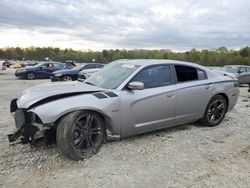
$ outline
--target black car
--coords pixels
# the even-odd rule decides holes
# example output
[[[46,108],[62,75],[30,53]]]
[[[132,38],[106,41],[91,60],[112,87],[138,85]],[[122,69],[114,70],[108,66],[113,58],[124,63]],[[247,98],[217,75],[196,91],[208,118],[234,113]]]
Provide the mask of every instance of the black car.
[[[41,62],[36,65],[32,66],[28,66],[23,68],[18,69],[15,73],[16,78],[17,77],[31,80],[39,78],[50,78],[51,73],[55,71],[66,69],[68,68],[64,63],[56,62]]]
[[[80,65],[68,70],[62,70],[53,72],[50,77],[52,82],[59,81],[72,81],[77,80],[79,72],[85,69],[101,68],[105,66],[103,64],[95,63],[82,63]]]

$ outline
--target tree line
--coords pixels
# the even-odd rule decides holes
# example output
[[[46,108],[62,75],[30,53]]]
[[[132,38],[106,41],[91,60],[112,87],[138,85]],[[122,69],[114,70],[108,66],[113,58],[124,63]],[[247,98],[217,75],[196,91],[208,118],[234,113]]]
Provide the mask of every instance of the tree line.
[[[238,50],[228,49],[225,47],[221,47],[216,49],[210,50],[205,49],[203,50],[192,49],[192,50],[184,52],[174,52],[170,50],[161,49],[157,50],[146,50],[140,49],[128,50],[122,49],[124,50],[116,49],[115,50],[91,51],[89,50],[85,51],[69,49],[64,49],[49,47],[42,47],[44,48],[36,47],[22,48],[16,47],[0,48],[0,59],[19,60],[31,60],[44,61],[46,57],[54,61],[59,61],[63,62],[67,60],[72,60],[78,62],[92,62],[94,58],[94,61],[100,63],[108,63],[115,60],[120,59],[139,59],[137,58],[146,59],[167,59],[187,61],[196,63],[201,64],[207,66],[219,66],[233,64],[237,64],[250,65],[250,47],[246,46]]]

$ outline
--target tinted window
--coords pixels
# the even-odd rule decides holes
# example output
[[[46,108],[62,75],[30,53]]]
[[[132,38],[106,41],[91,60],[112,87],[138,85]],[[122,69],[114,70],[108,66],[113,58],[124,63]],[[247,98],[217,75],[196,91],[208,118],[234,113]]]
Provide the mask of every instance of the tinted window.
[[[246,72],[246,68],[244,67],[240,67],[239,69],[239,73],[243,73]]]
[[[101,64],[96,64],[96,68],[103,68],[105,66]]]
[[[51,63],[45,63],[41,65],[43,66],[41,67],[50,68],[54,67],[55,66]]]
[[[95,64],[91,64],[84,66],[84,69],[90,69],[95,68]]]
[[[250,67],[245,68],[247,69],[247,72],[250,72]]]
[[[171,81],[170,67],[167,65],[157,65],[159,66],[154,66],[146,68],[140,71],[132,80],[133,81],[138,81],[144,83],[144,88],[151,88],[165,86],[170,85]]]
[[[64,66],[64,64],[60,64],[56,63],[54,65],[55,68],[63,68]]]
[[[197,71],[198,77],[199,80],[203,80],[206,79],[206,75],[204,71],[198,69]]]
[[[175,65],[175,69],[177,77],[177,81],[180,82],[193,81],[197,80],[201,80],[206,79],[206,75],[205,72],[199,69],[193,68],[194,67],[185,66]]]

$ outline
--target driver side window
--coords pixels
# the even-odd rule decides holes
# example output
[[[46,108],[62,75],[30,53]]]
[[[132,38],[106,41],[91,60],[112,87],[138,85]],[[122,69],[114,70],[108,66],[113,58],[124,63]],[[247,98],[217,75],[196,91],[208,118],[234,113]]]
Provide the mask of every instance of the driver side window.
[[[144,83],[144,87],[145,89],[150,88],[160,87],[170,85],[171,83],[171,75],[170,66],[168,65],[157,65],[153,66],[147,67],[143,69],[136,75],[134,77],[131,81],[136,81]]]

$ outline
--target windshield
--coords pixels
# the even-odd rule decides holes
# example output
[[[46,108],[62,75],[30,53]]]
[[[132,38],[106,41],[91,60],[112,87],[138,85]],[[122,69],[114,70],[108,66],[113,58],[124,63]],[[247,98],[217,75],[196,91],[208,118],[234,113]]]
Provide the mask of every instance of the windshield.
[[[85,83],[93,85],[107,89],[113,89],[117,88],[120,84],[134,72],[140,66],[136,65],[123,63],[112,63],[104,67],[102,70],[91,77],[87,79],[86,79]]]
[[[234,67],[226,66],[228,67],[223,67],[222,70],[230,73],[237,73],[238,71],[238,67]]]
[[[42,64],[46,64],[43,62],[42,62],[35,64],[34,67],[38,67],[44,65]]]

